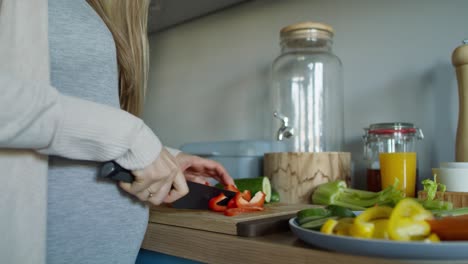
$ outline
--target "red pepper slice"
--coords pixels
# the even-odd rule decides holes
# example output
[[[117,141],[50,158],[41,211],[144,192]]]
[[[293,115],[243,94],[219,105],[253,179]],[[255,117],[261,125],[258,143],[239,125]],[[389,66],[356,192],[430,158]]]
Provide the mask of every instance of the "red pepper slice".
[[[262,207],[246,207],[242,208],[230,208],[224,211],[224,215],[229,216],[233,216],[237,215],[241,213],[250,212],[262,211],[265,209]]]
[[[249,201],[245,200],[242,195],[242,193],[237,193],[232,199],[236,200],[235,201],[236,208],[248,207]]]
[[[228,203],[227,206],[227,208],[237,208],[236,201],[234,198],[231,198]]]
[[[255,207],[263,207],[266,195],[263,192],[259,191],[249,201],[245,199],[244,198],[242,193],[237,193],[235,197],[234,198],[236,202],[236,204],[238,208]]]
[[[219,205],[219,203],[223,201],[228,198],[222,193],[217,196],[210,199],[209,204],[209,208],[214,211],[219,212],[225,212],[225,215],[230,216],[236,215],[245,212],[249,212],[260,211],[264,209],[263,206],[265,199],[266,195],[261,191],[257,192],[252,199],[251,193],[248,189],[241,192],[233,185],[227,185],[224,189],[236,192],[235,197],[231,198],[226,206]]]
[[[226,190],[227,190],[238,193],[241,191],[238,188],[233,185],[227,185],[223,188]],[[242,196],[245,200],[250,201],[251,197],[251,192],[249,190],[245,190],[242,192]]]
[[[228,198],[223,194],[225,193],[220,193],[218,196],[214,197],[209,200],[209,208],[214,211],[218,212],[222,212],[226,210],[227,208],[227,206],[219,205],[218,203]]]
[[[242,199],[243,197],[246,201],[250,201],[252,197],[251,194],[252,193],[248,190],[244,190],[242,193]]]
[[[249,190],[245,190],[244,192],[240,193],[241,192],[237,193],[240,195],[237,195],[229,200],[228,205],[227,203],[227,208],[238,208],[237,201],[237,199],[242,199],[246,201],[250,201],[251,199],[251,194]]]
[[[261,191],[259,191],[250,199],[249,204],[251,206],[256,206],[263,207],[265,201],[266,195],[266,194]]]

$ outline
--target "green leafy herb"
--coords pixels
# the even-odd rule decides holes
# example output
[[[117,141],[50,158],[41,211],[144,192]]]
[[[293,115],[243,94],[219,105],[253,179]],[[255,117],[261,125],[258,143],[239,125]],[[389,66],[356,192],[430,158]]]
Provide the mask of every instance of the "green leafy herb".
[[[422,204],[424,208],[430,210],[445,211],[453,209],[453,205],[451,202],[442,200],[443,195],[446,190],[446,185],[436,182],[436,177],[434,174],[434,180],[428,179],[423,180],[422,182],[424,190],[426,193],[426,199],[419,199],[418,201]],[[436,196],[437,192],[441,193],[438,199]]]
[[[446,187],[444,184],[438,183],[436,181],[436,175],[434,175],[434,180],[426,179],[422,181],[422,183],[424,190],[427,194],[427,200],[434,200],[434,199],[436,196],[437,191],[441,192],[442,197],[444,195],[442,194],[446,191]]]

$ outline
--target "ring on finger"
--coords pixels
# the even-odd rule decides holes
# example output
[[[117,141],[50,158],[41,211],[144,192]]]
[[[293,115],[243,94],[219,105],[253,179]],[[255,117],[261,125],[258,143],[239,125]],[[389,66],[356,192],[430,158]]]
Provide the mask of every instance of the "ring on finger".
[[[148,187],[147,191],[149,192],[148,197],[148,199],[153,197],[154,195],[153,191],[152,193],[151,191]]]

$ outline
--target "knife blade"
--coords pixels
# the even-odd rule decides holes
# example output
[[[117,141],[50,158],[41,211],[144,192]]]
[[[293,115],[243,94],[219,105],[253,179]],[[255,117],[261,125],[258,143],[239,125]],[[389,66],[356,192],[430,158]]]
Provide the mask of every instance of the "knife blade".
[[[234,197],[236,193],[234,192],[203,184],[187,181],[187,183],[189,190],[188,194],[177,200],[171,204],[173,208],[186,209],[200,209],[204,210],[209,209],[208,203],[210,199],[222,193],[229,198]],[[122,167],[114,161],[110,161],[103,164],[98,175],[99,178],[106,178],[117,181],[121,181],[130,183],[133,182],[134,178],[130,171]],[[229,199],[226,199],[225,202],[226,204]]]
[[[172,203],[172,208],[189,209],[201,209],[205,210],[209,209],[209,200],[212,198],[217,196],[223,192],[226,197],[231,198],[237,194],[234,192],[203,184],[187,181],[187,184],[189,188],[189,193],[181,198]],[[218,204],[222,205],[226,205],[229,199],[225,199],[224,204],[222,202]]]

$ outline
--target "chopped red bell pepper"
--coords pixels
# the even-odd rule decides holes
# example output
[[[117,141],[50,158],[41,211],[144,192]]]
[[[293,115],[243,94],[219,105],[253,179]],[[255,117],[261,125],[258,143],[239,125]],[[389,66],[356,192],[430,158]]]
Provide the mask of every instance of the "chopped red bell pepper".
[[[237,201],[241,199],[242,199],[243,202],[244,200],[247,202],[251,200],[251,194],[249,190],[245,190],[244,192],[236,194],[236,196],[230,199],[227,205],[227,208],[239,208],[238,203]]]
[[[234,198],[236,202],[236,204],[238,208],[252,207],[263,207],[265,200],[266,195],[263,192],[259,191],[250,199],[250,201],[245,199],[242,194],[243,193],[237,193],[235,197]]]
[[[227,208],[237,208],[236,202],[234,198],[232,198],[228,201]]]
[[[242,196],[245,200],[249,201],[251,198],[251,192],[249,190],[245,190],[242,192]],[[233,185],[227,185],[223,188],[226,190],[227,190],[238,193],[241,191],[238,189]]]
[[[234,185],[227,185],[224,189],[236,192],[235,197],[231,198],[228,202],[226,206],[220,205],[218,204],[228,198],[222,193],[217,196],[210,199],[209,204],[209,208],[214,211],[220,212],[224,212],[225,216],[232,216],[237,215],[241,213],[248,212],[253,212],[260,211],[264,210],[263,206],[264,204],[266,195],[262,191],[257,192],[253,198],[249,190],[245,190],[241,193]]]
[[[256,206],[263,207],[263,206],[265,202],[266,194],[261,191],[259,191],[250,199],[249,204],[251,206]]]
[[[245,207],[243,208],[230,208],[224,211],[224,214],[227,216],[233,216],[237,215],[241,213],[248,212],[252,212],[261,211],[265,209],[262,207]]]
[[[225,193],[220,193],[218,196],[214,197],[209,200],[209,208],[214,211],[218,212],[222,212],[226,210],[227,208],[226,204],[225,206],[217,204],[228,198],[223,194]]]
[[[244,190],[242,193],[242,198],[246,200],[246,201],[250,201],[252,197],[251,194],[252,193],[248,190]]]

